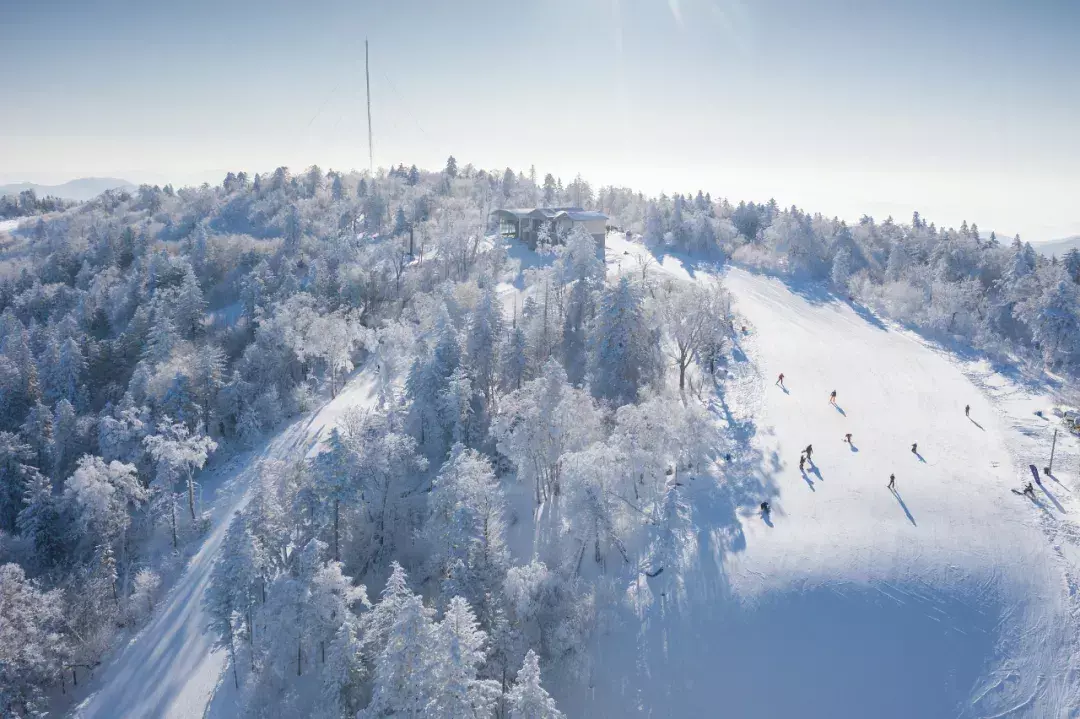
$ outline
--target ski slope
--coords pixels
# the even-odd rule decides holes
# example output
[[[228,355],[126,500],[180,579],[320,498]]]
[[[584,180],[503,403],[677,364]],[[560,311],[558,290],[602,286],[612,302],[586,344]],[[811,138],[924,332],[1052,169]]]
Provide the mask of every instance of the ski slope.
[[[121,649],[97,676],[92,695],[76,707],[72,715],[81,719],[127,717],[174,719],[196,719],[204,716],[228,661],[226,652],[214,648],[214,641],[202,602],[212,568],[232,514],[247,503],[247,490],[258,471],[260,461],[268,459],[292,461],[315,452],[344,411],[352,407],[373,405],[376,400],[375,373],[369,368],[359,372],[331,402],[287,427],[265,444],[261,451],[229,463],[240,470],[225,479],[213,502],[213,528],[167,596],[159,604],[154,615],[138,635]]]
[[[1046,464],[1051,429],[1031,412],[1050,400],[981,363],[963,362],[918,338],[822,291],[731,268],[724,278],[749,332],[737,338],[723,403],[714,407],[717,418],[745,443],[723,483],[700,480],[687,487],[698,547],[689,567],[629,581],[623,616],[597,640],[589,691],[558,697],[570,716],[893,717],[1080,717],[1077,569],[1080,565],[1075,438],[1059,438],[1056,478],[1036,487],[1036,502],[1010,492],[1029,479],[1028,463]],[[618,239],[609,244],[609,262],[624,266],[644,247]],[[667,255],[658,270],[687,280],[710,277]],[[799,453],[812,442],[814,463],[800,474]],[[764,518],[755,507],[767,497],[773,512]],[[896,473],[896,493],[886,488],[890,473]],[[838,408],[827,402],[832,389],[838,391]],[[781,371],[787,391],[773,384]]]

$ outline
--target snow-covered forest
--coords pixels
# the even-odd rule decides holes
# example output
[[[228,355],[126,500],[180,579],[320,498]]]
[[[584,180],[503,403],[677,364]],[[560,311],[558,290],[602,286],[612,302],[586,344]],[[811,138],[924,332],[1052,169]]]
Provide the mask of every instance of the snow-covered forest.
[[[379,376],[376,406],[347,413],[318,453],[262,462],[245,508],[232,518],[205,597],[213,634],[229,658],[228,680],[251,716],[559,717],[548,688],[590,681],[590,645],[624,574],[676,574],[691,541],[684,488],[694,477],[753,488],[738,466],[723,461],[742,439],[711,420],[705,405],[719,393],[737,324],[720,282],[687,282],[652,271],[654,259],[673,252],[708,266],[729,262],[784,276],[818,280],[899,322],[988,354],[1071,376],[1080,371],[1080,251],[1049,261],[1018,238],[1002,242],[972,224],[946,230],[915,216],[906,224],[866,217],[855,226],[771,202],[735,204],[703,194],[650,198],[629,190],[515,172],[482,171],[451,159],[437,172],[400,167],[376,175],[279,169],[264,176],[230,172],[220,186],[110,191],[90,202],[33,218],[0,244],[0,713],[36,717],[57,704],[127,634],[146,622],[180,561],[210,528],[200,479],[217,464],[257,446],[287,418],[307,413],[338,393],[358,366]],[[610,273],[587,232],[555,237],[546,229],[537,253],[506,244],[487,224],[492,209],[541,205],[577,206],[607,212],[614,231],[639,236],[651,251],[617,263]]]

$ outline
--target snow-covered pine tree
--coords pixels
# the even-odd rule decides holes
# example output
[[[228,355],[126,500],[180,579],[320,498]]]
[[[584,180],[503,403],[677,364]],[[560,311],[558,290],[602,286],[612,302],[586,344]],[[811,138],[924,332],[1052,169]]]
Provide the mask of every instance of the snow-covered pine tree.
[[[465,342],[465,354],[476,389],[481,393],[489,406],[493,402],[497,385],[499,364],[499,354],[503,332],[503,307],[498,297],[491,288],[484,290],[476,307],[471,316]]]
[[[180,286],[177,291],[173,313],[176,329],[183,338],[192,339],[202,331],[206,308],[206,302],[194,270],[188,265]]]
[[[557,709],[555,702],[541,685],[540,678],[539,658],[531,648],[527,653],[514,685],[508,695],[508,719],[563,719],[563,713]]]
[[[658,334],[647,324],[640,295],[627,276],[623,276],[616,285],[605,291],[591,340],[592,344],[590,362],[591,386],[594,395],[612,401],[616,406],[635,401],[640,388],[658,380],[661,373],[659,354]]]
[[[460,717],[490,717],[495,707],[500,691],[498,683],[492,680],[478,678],[478,670],[485,660],[486,634],[479,628],[474,614],[467,601],[461,597],[455,597],[449,602],[443,619],[433,629],[431,650],[426,658],[431,685],[431,695],[425,707],[424,715],[436,719],[456,719]]]
[[[397,608],[386,634],[386,642],[376,659],[371,703],[357,715],[359,719],[371,719],[396,715],[418,717],[424,715],[424,711],[433,694],[432,667],[439,664],[441,657],[437,657],[432,639],[432,610],[424,606],[420,596],[409,593],[397,603]]]

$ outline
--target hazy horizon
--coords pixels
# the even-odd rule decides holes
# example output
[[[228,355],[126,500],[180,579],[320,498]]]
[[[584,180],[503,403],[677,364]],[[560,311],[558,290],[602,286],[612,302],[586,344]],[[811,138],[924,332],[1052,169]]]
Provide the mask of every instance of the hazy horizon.
[[[431,5],[413,0],[388,3],[315,0],[304,5],[194,2],[166,7],[112,0],[85,5],[62,0],[9,8],[0,29],[0,95],[10,109],[0,121],[0,183],[27,181],[55,184],[86,175],[175,185],[219,181],[227,170],[265,171],[277,167],[367,168],[363,38],[370,37],[375,164],[440,168],[449,154],[479,167],[550,172],[567,181],[579,172],[593,183],[626,186],[652,194],[704,190],[734,200],[768,200],[854,221],[862,214],[906,220],[914,209],[943,226],[976,221],[981,228],[1036,241],[1080,233],[1079,192],[1080,137],[1071,129],[1080,106],[1080,73],[1069,55],[1080,8],[1060,0],[910,3],[774,0],[555,0],[512,7],[490,0]]]

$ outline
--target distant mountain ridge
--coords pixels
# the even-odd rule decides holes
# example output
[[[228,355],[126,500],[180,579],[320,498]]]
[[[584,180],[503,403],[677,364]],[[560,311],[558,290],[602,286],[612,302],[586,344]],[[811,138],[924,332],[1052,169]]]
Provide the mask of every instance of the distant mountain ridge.
[[[105,178],[89,177],[75,179],[59,185],[42,185],[28,182],[0,185],[0,195],[16,195],[27,190],[33,190],[39,197],[52,196],[64,199],[79,201],[89,200],[107,190],[120,188],[132,189],[136,187],[133,183],[117,178]]]
[[[1069,237],[1044,243],[1033,244],[1034,249],[1045,256],[1056,256],[1060,258],[1070,250],[1075,248],[1080,250],[1080,234]]]

